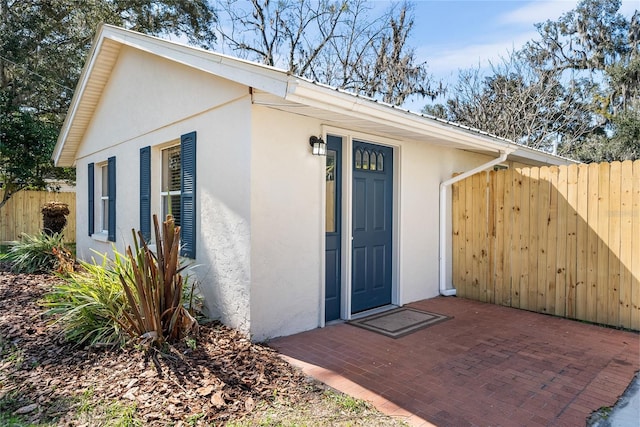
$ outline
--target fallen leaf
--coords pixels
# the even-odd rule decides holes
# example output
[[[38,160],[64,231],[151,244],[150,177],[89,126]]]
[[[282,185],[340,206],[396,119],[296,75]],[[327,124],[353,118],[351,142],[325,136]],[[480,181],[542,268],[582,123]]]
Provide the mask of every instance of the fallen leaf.
[[[39,406],[36,404],[29,404],[18,409],[13,413],[17,415],[23,414],[26,414],[34,411]]]
[[[197,393],[201,396],[205,397],[209,395],[213,392],[214,388],[214,386],[208,385],[210,386],[201,387],[197,389]]]
[[[130,390],[122,396],[123,399],[127,399],[133,401],[137,400],[136,399],[136,397],[133,391],[131,390]]]
[[[225,406],[225,400],[224,400],[222,391],[217,391],[216,393],[212,395],[211,399],[211,403],[216,407],[219,408]]]
[[[250,412],[255,408],[255,404],[253,399],[252,397],[248,397],[245,401],[245,409],[249,412]]]

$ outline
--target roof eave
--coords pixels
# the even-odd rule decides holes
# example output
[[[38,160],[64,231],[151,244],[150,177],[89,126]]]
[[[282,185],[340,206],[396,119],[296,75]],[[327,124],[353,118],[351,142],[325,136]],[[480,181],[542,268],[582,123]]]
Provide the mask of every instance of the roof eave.
[[[106,40],[112,41],[120,46],[128,46],[192,68],[262,90],[284,98],[287,91],[288,76],[286,72],[268,66],[230,57],[201,49],[179,44],[151,36],[104,24],[98,30],[83,70],[80,77],[51,158],[57,166],[72,166],[75,161],[75,153],[80,142],[69,143],[69,135],[76,125],[82,131],[82,126],[77,123],[78,112],[82,109],[82,101],[87,84],[91,81],[93,69],[100,60],[101,54],[101,48]],[[64,155],[69,150],[74,152]]]
[[[541,150],[521,145],[516,145],[516,150],[512,154],[513,157],[519,157],[524,158],[530,161],[538,163],[542,165],[556,165],[554,166],[576,164],[581,163],[581,162],[542,151]]]
[[[90,76],[90,72],[94,64],[103,41],[102,34],[105,25],[103,23],[95,35],[88,58],[82,71],[68,110],[52,154],[52,159],[54,162],[55,166],[59,166],[68,167],[73,166],[74,162],[61,162],[62,153],[65,147],[66,140],[73,125],[74,119],[78,109],[82,95]]]
[[[485,132],[412,112],[291,75],[283,70],[180,44],[109,25],[102,25],[97,34],[77,86],[52,156],[56,166],[72,166],[75,161],[75,155],[89,121],[76,120],[79,110],[95,108],[98,101],[92,103],[91,99],[83,104],[84,92],[92,78],[92,71],[100,59],[105,39],[114,43],[108,44],[112,50],[114,46],[128,46],[201,71],[270,93],[285,100],[382,124],[391,128],[406,130],[417,134],[449,141],[459,148],[497,153],[513,153],[519,157],[546,164],[568,164],[574,161],[520,145]],[[105,82],[98,82],[96,87],[103,91]],[[70,134],[73,129],[75,133],[69,142]]]
[[[395,109],[383,104],[376,103],[371,100],[334,90],[291,76],[286,100],[333,111],[339,111],[352,116],[384,123],[391,127],[400,128],[426,135],[442,137],[472,149],[479,149],[498,153],[503,152],[510,153],[518,147],[510,141],[487,135],[470,131],[434,120],[430,120],[417,114],[400,109]]]

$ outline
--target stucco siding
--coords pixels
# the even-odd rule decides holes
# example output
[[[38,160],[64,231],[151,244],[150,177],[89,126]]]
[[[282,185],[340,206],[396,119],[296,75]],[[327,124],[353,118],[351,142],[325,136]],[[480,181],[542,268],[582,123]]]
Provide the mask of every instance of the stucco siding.
[[[161,149],[180,143],[180,135],[193,131],[197,132],[196,235],[197,258],[191,261],[193,268],[188,272],[193,279],[197,278],[210,315],[248,333],[250,320],[249,305],[251,221],[250,189],[251,137],[250,129],[251,105],[248,88],[166,61],[160,61],[146,54],[128,55],[125,49],[79,149],[77,164],[77,204],[78,208],[77,239],[78,257],[89,260],[95,251],[111,254],[112,243],[98,236],[88,236],[87,164],[93,162],[97,165],[112,156],[116,156],[117,186],[116,209],[116,249],[121,252],[131,241],[131,229],[139,229],[139,149],[151,145],[152,163],[152,214],[161,215]],[[99,223],[98,206],[100,190],[96,181],[96,231]]]
[[[269,337],[287,335],[319,326],[322,279],[321,255],[324,246],[322,198],[324,194],[324,177],[325,157],[312,156],[308,142],[310,135],[320,135],[321,129],[319,121],[254,105],[252,125],[251,199],[252,203],[251,228],[251,325],[252,339],[260,340]]]
[[[248,95],[249,89],[244,86],[222,79],[175,62],[165,60],[154,55],[127,47],[123,47],[88,128],[75,158],[81,158],[101,150],[111,150],[114,145],[125,143],[148,133],[173,125],[231,101]]]

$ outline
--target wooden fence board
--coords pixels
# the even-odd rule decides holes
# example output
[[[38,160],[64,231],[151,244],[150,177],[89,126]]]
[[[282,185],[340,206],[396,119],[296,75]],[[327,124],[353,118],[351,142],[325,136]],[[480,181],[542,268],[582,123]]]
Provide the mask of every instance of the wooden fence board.
[[[495,226],[493,229],[493,233],[495,245],[494,276],[494,303],[501,305],[509,305],[509,297],[510,293],[505,283],[505,276],[504,274],[505,262],[504,239],[509,227],[505,220],[505,197],[508,197],[505,193],[505,173],[496,174],[495,171],[492,176],[493,189],[494,191],[492,200],[495,200]]]
[[[571,165],[567,168],[567,185],[566,192],[567,196],[566,213],[567,218],[566,231],[567,238],[566,247],[566,260],[565,264],[566,270],[565,278],[566,294],[566,316],[570,318],[576,318],[576,300],[577,278],[577,235],[578,203],[578,165]]]
[[[473,176],[473,189],[474,201],[473,212],[471,217],[472,221],[472,226],[474,239],[472,240],[473,244],[473,260],[472,277],[473,275],[471,294],[472,299],[481,301],[480,283],[482,274],[482,259],[481,252],[484,245],[486,245],[486,237],[482,232],[482,225],[486,220],[486,213],[484,207],[481,202],[485,189],[481,179],[485,174],[481,173]]]
[[[609,190],[609,178],[610,164],[601,162],[598,166],[598,173],[599,199],[597,203],[598,211],[597,232],[597,259],[596,280],[595,284],[597,289],[596,294],[596,318],[598,323],[607,323],[608,319],[608,283],[609,278],[608,271],[608,263],[609,259],[607,250],[609,241],[608,236],[608,224],[609,220],[608,216],[610,191]],[[606,286],[602,286],[603,282],[607,284]]]
[[[19,240],[22,233],[31,234],[31,235],[39,233],[42,228],[42,218],[41,209],[44,204],[50,201],[58,201],[69,205],[70,214],[67,217],[67,224],[63,232],[65,242],[74,242],[75,238],[76,222],[75,193],[69,192],[59,193],[43,191],[36,191],[24,190],[14,194],[0,210],[0,242],[6,242]]]
[[[550,195],[549,182],[550,180],[548,167],[542,167],[540,170],[538,184],[538,204],[532,213],[536,216],[537,224],[537,248],[538,252],[537,261],[537,303],[533,310],[540,312],[547,312],[546,302],[547,286],[546,278],[547,268],[547,244]]]
[[[586,316],[589,318],[597,319],[597,275],[598,259],[597,255],[599,238],[597,234],[598,226],[598,203],[594,203],[599,199],[598,168],[598,164],[589,164],[588,169],[589,193],[587,219],[587,246],[588,250],[587,255],[587,295]]]
[[[467,217],[465,196],[466,198],[466,185],[462,182],[456,184],[459,190],[460,210],[458,217],[458,229],[460,234],[457,241],[460,242],[461,246],[458,253],[460,258],[460,270],[458,273],[459,282],[460,280],[463,284],[466,279],[466,269],[469,267],[465,264],[466,256],[466,247],[465,240],[467,235],[466,232],[466,225]]]
[[[546,292],[546,312],[550,314],[555,314],[556,310],[556,280],[557,248],[558,200],[558,171],[557,167],[549,167],[549,172],[548,177],[549,183],[547,192],[549,192],[548,199],[549,200],[546,220],[547,236],[547,241],[545,242],[546,250],[546,280],[544,288]]]
[[[555,245],[556,252],[553,258],[555,264],[550,273],[554,279],[553,285],[555,289],[555,303],[554,310],[551,314],[562,316],[566,316],[566,249],[568,238],[567,231],[567,188],[568,168],[554,168],[554,176],[556,180],[555,184],[551,183],[558,190],[552,192],[552,208],[551,219],[556,222],[555,237]]]
[[[609,177],[609,203],[607,217],[608,215],[608,239],[606,251],[608,249],[608,277],[607,281],[608,287],[608,296],[606,313],[607,321],[603,323],[614,325],[619,325],[620,297],[619,298],[620,278],[620,260],[621,238],[620,232],[621,222],[621,185],[622,171],[620,162],[614,162],[610,164]]]
[[[529,232],[526,237],[529,248],[529,256],[528,261],[529,267],[528,271],[529,275],[528,310],[537,311],[539,305],[538,300],[539,291],[538,270],[539,253],[538,250],[539,236],[538,232],[539,222],[539,211],[539,183],[540,169],[531,169],[531,173],[529,182],[530,186],[529,199],[530,206],[529,211]]]
[[[474,233],[472,217],[473,217],[473,195],[475,194],[473,190],[473,179],[470,177],[464,181],[465,185],[466,198],[465,199],[465,210],[466,214],[465,221],[466,234],[465,239],[466,250],[465,271],[465,282],[466,286],[462,295],[473,299],[472,291],[473,287],[474,251],[473,243],[474,239]]]
[[[480,174],[462,181],[452,197],[454,205],[454,255],[454,268],[462,270],[453,274],[458,295],[489,302],[583,320],[640,330],[640,237],[640,203],[640,161],[632,162],[517,169]],[[464,187],[464,201],[459,195]]]
[[[458,182],[451,185],[452,203],[452,250],[456,251],[452,258],[452,278],[453,286],[457,288],[460,286],[460,281],[458,275],[462,268],[460,253],[464,246],[459,240],[463,235],[460,231],[460,207],[465,205],[460,200],[460,189],[461,185]]]
[[[509,291],[509,302],[503,305],[514,307],[520,306],[520,273],[518,261],[520,254],[518,244],[519,240],[506,237],[515,235],[514,222],[515,211],[520,208],[520,201],[514,200],[514,177],[516,172],[508,168],[500,175],[504,175],[504,197],[503,201],[504,211],[504,219],[505,223],[502,241],[504,248],[504,255],[502,280],[504,284],[504,288]]]
[[[587,302],[590,288],[588,263],[589,257],[589,225],[588,221],[589,209],[589,165],[579,165],[578,172],[577,228],[577,261],[576,270],[576,318],[580,319],[584,319],[588,318],[588,306]]]
[[[626,161],[621,164],[621,182],[620,205],[620,258],[619,321],[618,326],[631,325],[632,274],[631,276],[632,262],[633,218],[633,163],[630,161]]]
[[[631,318],[631,328],[635,330],[640,330],[640,238],[637,237],[640,236],[640,160],[633,163],[633,212],[632,253],[632,262],[631,273],[632,279]]]
[[[521,257],[520,258],[521,281],[520,288],[520,308],[526,309],[530,309],[531,299],[529,293],[531,278],[529,264],[529,253],[531,249],[530,229],[531,201],[530,192],[532,187],[531,176],[531,169],[521,171],[522,183],[520,187],[521,192],[520,196],[522,205],[520,212],[520,231],[519,240]],[[533,300],[535,302],[535,294]]]

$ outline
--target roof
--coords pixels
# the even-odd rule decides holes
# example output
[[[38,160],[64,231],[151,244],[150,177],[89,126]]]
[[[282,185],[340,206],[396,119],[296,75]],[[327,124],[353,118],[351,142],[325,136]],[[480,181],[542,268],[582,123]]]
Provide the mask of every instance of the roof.
[[[555,165],[572,163],[572,160],[521,145],[482,131],[380,102],[290,74],[284,70],[189,46],[109,25],[101,25],[82,73],[52,156],[58,166],[70,166],[74,164],[76,153],[92,118],[122,47],[130,47],[251,87],[253,103],[302,115],[318,118],[328,125],[377,135],[392,139],[409,139],[483,153],[508,153],[513,160],[542,165],[546,164]]]

